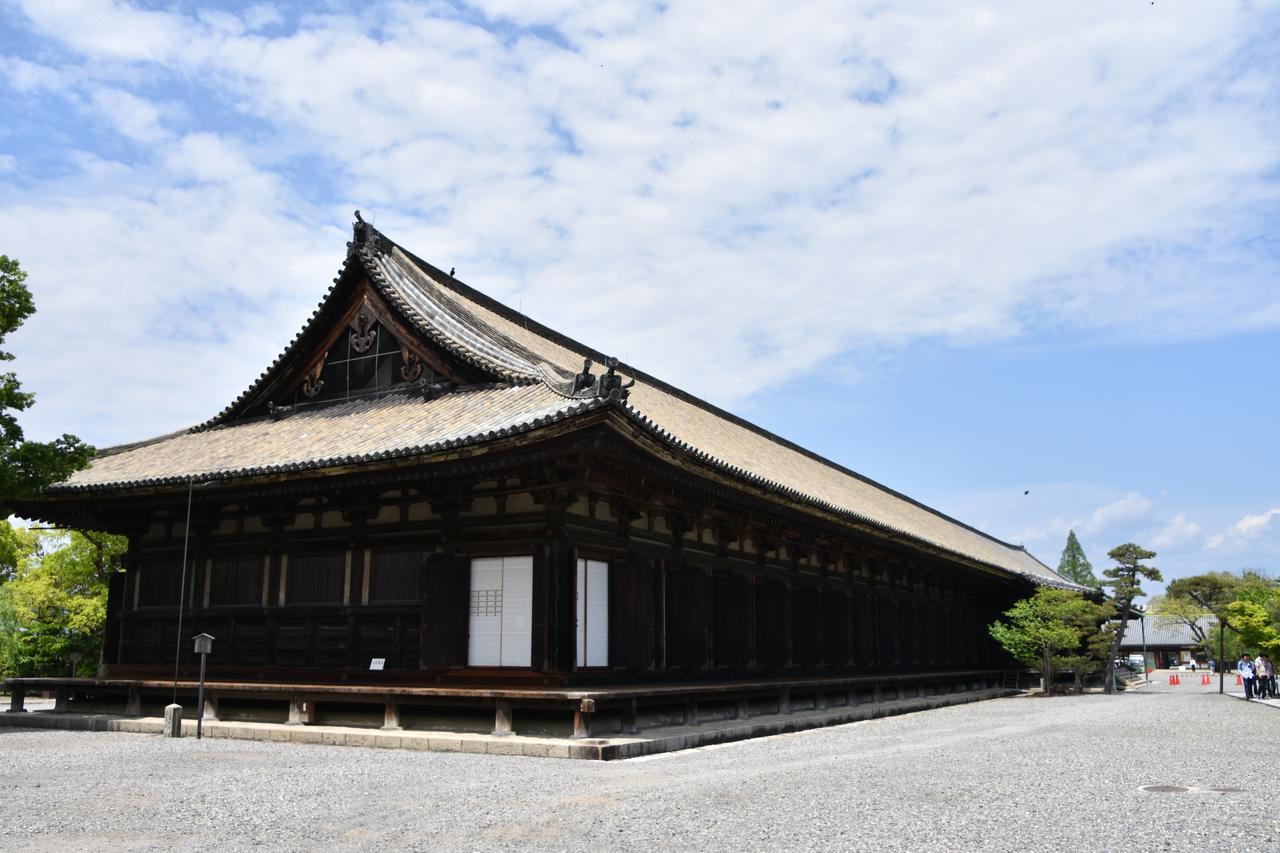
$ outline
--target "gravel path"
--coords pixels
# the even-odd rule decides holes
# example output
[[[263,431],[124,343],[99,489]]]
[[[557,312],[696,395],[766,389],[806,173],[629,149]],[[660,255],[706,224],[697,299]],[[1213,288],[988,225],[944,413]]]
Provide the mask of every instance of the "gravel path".
[[[606,763],[195,739],[170,740],[144,735],[0,729],[0,849],[197,848],[204,849],[354,847],[359,848],[633,850],[853,849],[968,850],[1233,850],[1280,849],[1280,785],[1273,771],[1236,759],[1232,743],[1277,731],[1280,711],[1197,688],[1155,684],[1123,695],[998,700],[624,762]],[[1139,790],[1148,784],[1192,787],[1186,792],[1156,793]]]

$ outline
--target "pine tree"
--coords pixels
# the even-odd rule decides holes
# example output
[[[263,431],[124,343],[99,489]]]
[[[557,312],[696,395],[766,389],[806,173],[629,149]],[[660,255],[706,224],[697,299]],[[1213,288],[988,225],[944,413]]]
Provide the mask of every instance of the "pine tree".
[[[1057,572],[1065,578],[1081,585],[1093,588],[1099,587],[1099,581],[1093,573],[1093,568],[1077,538],[1074,530],[1070,530],[1068,538],[1061,557]]]
[[[1077,670],[1078,682],[1083,674],[1080,670],[1089,664],[1090,654],[1081,654],[1081,645],[1098,632],[1098,626],[1107,617],[1100,611],[1102,606],[1093,604],[1074,591],[1041,587],[1032,597],[1020,600],[1002,614],[1008,622],[998,621],[988,626],[989,633],[1013,657],[1026,665],[1040,668],[1046,696],[1054,694],[1054,666],[1065,666]]]
[[[1158,582],[1163,580],[1160,571],[1155,567],[1143,565],[1142,561],[1154,558],[1156,553],[1142,548],[1131,542],[1111,549],[1108,555],[1117,565],[1102,572],[1106,579],[1102,585],[1111,588],[1118,624],[1105,665],[1104,688],[1107,693],[1113,693],[1115,660],[1122,642],[1135,597],[1144,594],[1140,586],[1140,578]]]

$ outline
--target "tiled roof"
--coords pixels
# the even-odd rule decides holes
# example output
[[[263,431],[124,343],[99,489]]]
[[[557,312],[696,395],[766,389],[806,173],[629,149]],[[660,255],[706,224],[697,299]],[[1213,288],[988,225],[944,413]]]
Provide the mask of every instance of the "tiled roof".
[[[401,393],[303,410],[277,420],[264,417],[209,429],[180,433],[98,456],[89,469],[79,472],[55,490],[84,490],[106,486],[144,487],[218,476],[250,475],[342,465],[355,462],[415,455],[476,443],[535,428],[605,404],[599,400],[570,400],[538,383],[457,390],[427,402],[417,393]]]
[[[605,405],[599,398],[576,399],[566,395],[567,383],[588,357],[602,363],[604,355],[556,333],[461,284],[362,224],[342,274],[358,262],[380,293],[428,341],[507,384],[502,388],[449,395],[427,403],[406,394],[300,412],[286,419],[227,423],[237,406],[267,384],[304,336],[300,334],[258,382],[218,417],[200,429],[101,457],[57,490],[184,480],[187,476],[319,467],[381,456],[407,455],[451,443],[483,440],[486,435],[527,429],[540,420],[566,418],[583,408]],[[1041,584],[1078,589],[1017,546],[1000,541],[786,441],[624,364],[618,372],[637,380],[625,403],[612,403],[656,437],[726,472],[834,513],[892,531]]]
[[[1143,645],[1143,630],[1142,621],[1145,621],[1145,643],[1147,647],[1165,646],[1189,648],[1199,644],[1187,622],[1174,617],[1151,615],[1142,620],[1132,619],[1127,621],[1125,633],[1120,646],[1121,650],[1134,650],[1141,649]],[[1207,634],[1217,625],[1216,617],[1206,616],[1196,621]]]

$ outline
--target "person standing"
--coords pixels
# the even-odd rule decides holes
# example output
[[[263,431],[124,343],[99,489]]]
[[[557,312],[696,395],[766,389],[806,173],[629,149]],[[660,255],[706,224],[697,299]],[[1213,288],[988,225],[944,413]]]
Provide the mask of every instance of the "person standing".
[[[1275,667],[1268,654],[1261,654],[1255,664],[1255,692],[1261,698],[1276,698],[1276,688]]]
[[[1249,654],[1243,653],[1237,665],[1237,670],[1243,682],[1246,700],[1251,700],[1254,696],[1255,667]]]

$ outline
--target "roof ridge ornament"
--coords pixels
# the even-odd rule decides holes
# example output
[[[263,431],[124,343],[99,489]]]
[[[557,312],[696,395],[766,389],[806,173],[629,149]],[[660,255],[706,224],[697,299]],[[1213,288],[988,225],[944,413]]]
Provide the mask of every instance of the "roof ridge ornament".
[[[597,376],[592,373],[593,362],[592,358],[584,358],[583,370],[574,376],[570,390],[570,397],[592,397],[620,402],[628,398],[630,389],[635,383],[634,377],[624,383],[623,377],[616,372],[620,361],[615,357],[607,357],[604,363],[607,369],[603,375]]]
[[[607,372],[600,377],[597,392],[597,396],[608,400],[620,402],[626,400],[629,395],[629,390],[635,383],[634,377],[624,383],[622,377],[615,372],[620,360],[611,356],[606,359]]]
[[[354,213],[355,221],[353,225],[353,240],[348,245],[348,253],[352,254],[363,248],[382,253],[390,253],[392,242],[380,232],[370,223],[365,220],[357,208]]]

